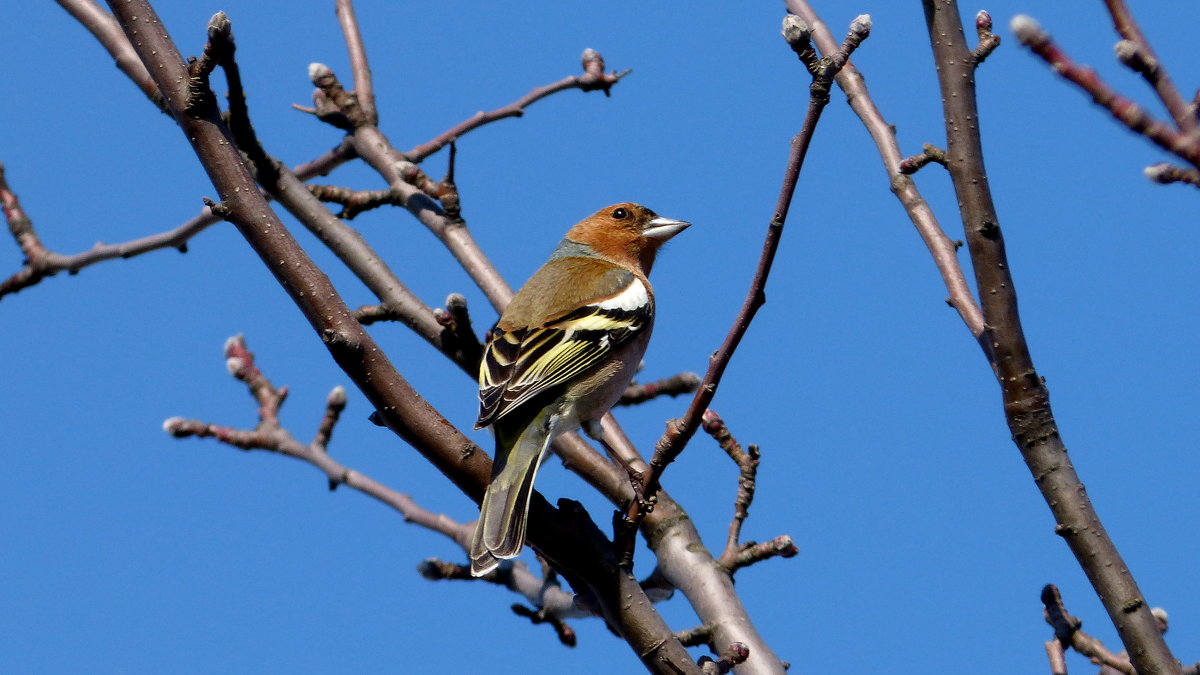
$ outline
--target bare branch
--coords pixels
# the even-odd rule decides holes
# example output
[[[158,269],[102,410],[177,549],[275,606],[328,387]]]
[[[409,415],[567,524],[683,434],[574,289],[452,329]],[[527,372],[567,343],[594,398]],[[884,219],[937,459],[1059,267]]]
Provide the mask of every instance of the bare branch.
[[[721,650],[716,660],[703,656],[699,661],[703,675],[723,675],[730,672],[735,666],[745,661],[749,655],[749,649],[742,643],[733,643]]]
[[[1067,675],[1067,670],[1063,645],[1056,638],[1045,642],[1045,647],[1051,670],[1051,675]]]
[[[660,396],[668,396],[673,397],[694,392],[701,382],[701,377],[695,373],[684,372],[657,381],[644,384],[631,384],[626,390],[616,405],[621,406],[628,406],[640,404]]]
[[[900,171],[902,158],[893,127],[885,120],[872,99],[862,76],[853,63],[847,63],[837,75],[836,81],[847,97],[848,103],[859,117],[875,142],[889,180],[889,184],[929,251],[942,278],[948,293],[947,303],[955,309],[971,334],[978,339],[982,339],[984,328],[983,314],[968,285],[957,257],[957,244],[946,235],[933,212],[911,178]],[[803,19],[810,27],[813,39],[822,50],[837,49],[837,42],[827,27],[806,0],[786,0],[789,10]]]
[[[729,528],[726,545],[717,562],[730,569],[737,555],[741,529],[748,514],[749,507],[752,502],[756,486],[756,479],[760,456],[757,446],[751,445],[747,450],[743,450],[740,444],[732,435],[722,418],[713,410],[706,410],[703,416],[703,428],[718,444],[735,463],[739,469],[738,489],[734,505],[734,514]]]
[[[402,205],[401,197],[394,190],[368,190],[358,191],[344,187],[328,185],[308,184],[307,188],[315,197],[323,202],[337,203],[344,208],[335,216],[340,219],[351,220],[361,213],[370,210],[386,205]]]
[[[1044,607],[1045,619],[1054,629],[1056,642],[1062,647],[1070,646],[1094,662],[1114,669],[1126,675],[1137,675],[1128,657],[1115,655],[1098,640],[1080,630],[1082,622],[1068,613],[1063,603],[1059,591],[1055,585],[1049,584],[1042,589],[1041,597]]]
[[[515,614],[528,618],[535,625],[547,623],[553,627],[560,643],[568,647],[576,647],[577,639],[574,630],[559,617],[554,614],[543,609],[534,609],[518,604],[514,604],[510,607]]]
[[[327,399],[325,412],[319,424],[318,429],[310,446],[326,453],[332,436],[332,431],[347,403],[347,396],[344,387],[338,385],[332,390]]]
[[[98,243],[87,251],[70,255],[61,254],[41,248],[35,257],[30,257],[26,252],[26,264],[22,269],[0,283],[0,297],[20,291],[64,270],[73,274],[96,263],[119,258],[123,259],[166,248],[174,248],[182,252],[187,252],[187,243],[195,236],[219,220],[206,205],[198,215],[172,230],[116,244]],[[349,144],[343,143],[318,158],[300,165],[293,169],[298,179],[303,180],[327,173],[354,156]]]
[[[739,546],[736,552],[727,563],[722,563],[731,574],[744,567],[775,557],[792,558],[800,552],[789,535],[781,535],[769,541],[760,543],[748,542]]]
[[[724,371],[758,310],[765,302],[765,287],[779,244],[801,168],[822,112],[828,101],[828,92],[834,77],[853,50],[870,32],[870,19],[864,15],[853,22],[843,47],[823,57],[813,73],[809,104],[801,129],[792,140],[790,153],[774,214],[769,223],[758,265],[746,297],[724,341],[710,361],[710,365],[700,386],[683,417],[668,421],[666,431],[656,444],[655,451],[639,495],[626,510],[624,526],[620,528],[615,538],[625,565],[631,565],[634,537],[638,525],[653,506],[650,500],[659,488],[659,482],[663,471],[682,451],[701,423],[702,416],[714,396]],[[802,51],[807,40],[807,27],[793,15],[784,19],[783,35],[795,51]]]
[[[1068,456],[1050,405],[1048,388],[1035,369],[1023,331],[1015,286],[984,162],[974,78],[975,64],[966,48],[962,21],[955,2],[923,0],[929,37],[937,68],[947,140],[946,158],[958,204],[987,327],[982,345],[1000,385],[1006,419],[1014,440],[1057,523],[1057,527],[1096,590],[1141,674],[1179,673],[1178,664],[1162,638],[1132,574],[1103,527]],[[1038,42],[1027,20],[1016,19],[1014,29],[1022,43]]]
[[[105,11],[96,3],[89,0],[58,0],[59,5],[69,13],[87,29],[113,57],[117,66],[143,93],[160,111],[170,114],[159,90],[111,14]]]
[[[123,30],[159,86],[178,124],[208,173],[222,200],[216,212],[232,221],[284,287],[326,345],[335,360],[375,406],[381,420],[414,447],[475,501],[481,498],[491,467],[486,455],[458,431],[408,384],[352,315],[326,277],[303,252],[258,191],[214,105],[196,107],[187,89],[188,77],[177,49],[152,8],[143,0],[113,1],[111,8]],[[538,497],[531,506],[530,537],[535,547],[561,569],[572,571],[571,583],[584,585],[594,594],[608,619],[651,672],[695,672],[695,667],[630,575],[612,564],[611,549],[584,526],[586,516],[578,506],[562,502],[556,511]]]
[[[898,172],[905,175],[911,175],[915,173],[925,166],[930,163],[937,163],[944,167],[946,166],[945,151],[929,143],[925,143],[921,154],[908,157],[902,160],[897,167]]]
[[[346,43],[355,83],[354,93],[368,121],[373,124],[378,123],[378,115],[376,110],[370,69],[354,9],[352,0],[336,0],[336,14]]]
[[[1129,43],[1137,54],[1140,62],[1137,66],[1127,63],[1131,68],[1143,76],[1154,89],[1178,127],[1185,132],[1197,131],[1198,123],[1195,110],[1189,108],[1154,52],[1153,48],[1143,34],[1124,0],[1104,0],[1113,21],[1114,27],[1125,43]]]
[[[1131,130],[1147,138],[1159,146],[1200,169],[1200,135],[1193,135],[1179,132],[1155,118],[1134,102],[1116,92],[1093,70],[1075,63],[1064,51],[1055,44],[1049,34],[1030,16],[1019,15],[1012,20],[1011,28],[1022,45],[1047,62],[1056,73],[1079,87],[1092,97],[1093,102],[1105,109],[1115,118]]]
[[[522,117],[528,106],[550,95],[572,89],[579,89],[585,92],[600,90],[608,95],[613,85],[632,71],[605,73],[603,57],[594,50],[586,49],[582,57],[584,74],[566,77],[554,83],[535,88],[512,103],[487,112],[481,111],[427,142],[411,149],[402,155],[411,162],[418,163],[472,130],[493,122],[512,117]]]

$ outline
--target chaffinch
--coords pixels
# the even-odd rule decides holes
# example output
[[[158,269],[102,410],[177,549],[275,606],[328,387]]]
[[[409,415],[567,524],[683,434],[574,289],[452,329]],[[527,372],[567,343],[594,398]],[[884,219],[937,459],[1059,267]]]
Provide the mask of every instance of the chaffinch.
[[[620,397],[632,379],[646,349],[654,319],[654,294],[647,278],[660,245],[689,226],[687,222],[663,218],[642,205],[623,203],[604,208],[572,227],[547,261],[518,292],[493,328],[479,371],[480,410],[476,428],[493,426],[496,448],[492,480],[483,499],[470,550],[472,575],[481,576],[498,566],[499,560],[516,557],[524,545],[528,507],[538,466],[555,436],[597,422]]]

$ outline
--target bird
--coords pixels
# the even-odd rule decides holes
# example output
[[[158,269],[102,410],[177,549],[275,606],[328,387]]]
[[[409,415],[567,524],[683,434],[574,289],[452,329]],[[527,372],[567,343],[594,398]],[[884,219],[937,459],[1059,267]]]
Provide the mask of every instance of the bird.
[[[600,437],[599,419],[615,404],[630,383],[647,348],[654,321],[655,299],[648,277],[661,245],[691,225],[687,222],[663,217],[637,203],[619,203],[599,210],[570,229],[544,265],[521,287],[492,329],[480,365],[478,381],[479,412],[476,429],[491,425],[495,438],[495,455],[491,480],[485,492],[469,550],[472,576],[483,576],[497,567],[501,560],[517,557],[524,545],[529,504],[538,467],[555,437],[583,426],[592,437]]]

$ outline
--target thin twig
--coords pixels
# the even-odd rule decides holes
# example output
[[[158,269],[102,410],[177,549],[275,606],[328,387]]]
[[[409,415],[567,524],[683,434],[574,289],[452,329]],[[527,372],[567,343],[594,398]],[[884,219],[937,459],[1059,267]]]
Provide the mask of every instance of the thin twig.
[[[254,354],[247,349],[243,337],[239,335],[229,339],[224,346],[227,366],[233,376],[245,384],[258,405],[259,421],[254,430],[242,430],[176,417],[164,421],[164,430],[176,438],[212,438],[224,444],[247,451],[262,450],[298,459],[315,467],[325,473],[330,491],[345,485],[394,509],[408,522],[450,538],[466,553],[473,523],[460,523],[443,514],[434,513],[423,508],[408,495],[401,493],[331,458],[327,449],[333,428],[346,404],[346,391],[339,385],[331,391],[314,441],[306,446],[280,424],[277,414],[284,388],[275,388],[255,364]],[[561,619],[592,616],[575,605],[573,594],[557,586],[549,587],[524,564],[513,564],[484,579],[505,587],[537,606],[541,613]],[[426,567],[431,561],[426,561],[418,570],[427,578],[472,578],[468,572],[464,577],[456,577],[445,571],[449,566],[442,565],[443,575],[434,577]]]
[[[1155,118],[1134,102],[1118,93],[1101,78],[1093,69],[1076,64],[1053,40],[1031,16],[1019,15],[1012,20],[1011,28],[1022,45],[1041,58],[1060,76],[1073,83],[1089,94],[1094,102],[1131,130],[1147,138],[1159,146],[1200,169],[1200,136],[1180,132]]]
[[[828,93],[834,77],[852,52],[870,33],[870,18],[864,15],[853,21],[843,47],[826,55],[813,77],[808,108],[801,129],[792,140],[790,153],[774,214],[769,223],[758,265],[746,297],[723,343],[710,360],[710,365],[701,384],[683,417],[668,421],[666,431],[657,443],[639,495],[626,510],[624,526],[620,528],[614,542],[621,554],[624,565],[631,565],[634,539],[638,524],[653,507],[652,498],[658,489],[662,472],[682,451],[701,423],[702,416],[714,396],[724,371],[758,310],[765,302],[765,287],[779,244],[801,168],[822,112],[829,99]],[[809,41],[808,28],[796,17],[790,16],[784,19],[784,37],[799,54]]]
[[[344,207],[336,216],[341,219],[351,220],[361,213],[386,205],[401,205],[401,198],[394,190],[355,190],[345,187],[310,183],[306,187],[316,198],[324,202],[335,203]]]
[[[1045,621],[1054,629],[1055,641],[1064,648],[1069,646],[1095,662],[1114,669],[1126,675],[1136,675],[1136,671],[1128,658],[1116,655],[1105,647],[1100,641],[1080,630],[1082,622],[1067,612],[1059,591],[1055,585],[1047,584],[1041,592],[1041,600],[1044,606]]]
[[[722,418],[713,410],[706,410],[703,416],[703,429],[710,435],[737,466],[739,470],[738,488],[734,505],[734,514],[729,527],[725,548],[717,561],[727,568],[731,568],[737,555],[741,529],[747,517],[755,493],[757,472],[760,461],[760,454],[757,446],[753,445],[744,450],[731,433]]]
[[[1145,176],[1151,181],[1162,184],[1178,183],[1185,183],[1200,187],[1200,169],[1188,169],[1165,163],[1159,163],[1146,167],[1143,172]]]
[[[584,50],[582,58],[584,73],[580,75],[568,76],[552,84],[536,87],[512,103],[490,111],[480,111],[429,141],[402,154],[410,161],[418,163],[472,130],[493,122],[511,117],[522,117],[528,106],[546,97],[565,90],[578,89],[587,92],[600,90],[607,94],[616,83],[632,71],[604,73],[603,57],[593,49]]]
[[[931,162],[946,167],[945,151],[929,143],[925,143],[921,154],[908,157],[900,161],[897,169],[899,173],[906,175],[912,175]]]
[[[987,11],[982,10],[977,13],[975,23],[978,40],[976,47],[970,51],[977,67],[1002,43],[1000,37],[992,32],[993,25],[992,18]]]
[[[118,258],[130,258],[161,249],[173,248],[186,253],[188,242],[198,234],[220,220],[206,205],[198,215],[171,230],[116,244],[98,243],[90,249],[81,253],[66,255],[43,249],[42,253],[33,258],[28,257],[24,267],[8,278],[0,282],[0,298],[36,284],[45,278],[64,271],[74,274],[94,264]],[[301,181],[315,176],[325,174],[353,157],[353,152],[348,144],[343,143],[318,158],[297,166],[292,170]]]
[[[1200,124],[1197,119],[1195,110],[1186,103],[1159,60],[1148,40],[1146,39],[1124,0],[1103,0],[1112,18],[1114,27],[1123,40],[1134,44],[1144,67],[1133,69],[1141,74],[1154,89],[1178,127],[1185,132],[1195,132]]]
[[[659,380],[643,384],[633,383],[626,389],[616,406],[630,406],[640,404],[661,396],[667,396],[674,397],[695,392],[701,381],[701,377],[695,373],[684,372]]]
[[[849,104],[867,129],[875,143],[888,177],[890,188],[901,204],[930,253],[948,291],[947,303],[956,310],[966,327],[976,339],[982,339],[984,328],[983,314],[968,285],[957,257],[958,244],[946,235],[937,218],[911,178],[900,171],[902,156],[893,127],[885,120],[870,95],[863,77],[852,62],[848,62],[837,75],[836,81],[846,95]],[[830,31],[806,0],[788,0],[788,10],[799,16],[810,26],[813,39],[820,49],[827,52],[836,49],[838,44]]]
[[[721,650],[715,660],[708,657],[701,657],[698,662],[704,675],[723,675],[730,672],[735,666],[745,661],[749,655],[749,649],[743,643],[732,643]]]

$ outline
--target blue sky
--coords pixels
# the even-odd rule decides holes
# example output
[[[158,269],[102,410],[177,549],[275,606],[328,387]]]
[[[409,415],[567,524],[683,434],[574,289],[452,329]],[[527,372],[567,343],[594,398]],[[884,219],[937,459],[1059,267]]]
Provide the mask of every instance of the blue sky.
[[[175,415],[248,428],[255,405],[222,365],[222,341],[242,332],[269,378],[292,389],[282,419],[301,439],[311,437],[329,389],[347,382],[294,307],[230,225],[216,225],[194,239],[186,256],[168,250],[60,276],[0,301],[1,442],[7,473],[0,499],[0,657],[11,672],[472,672],[637,672],[635,657],[597,621],[574,621],[581,645],[572,651],[508,610],[515,597],[485,584],[424,582],[414,571],[424,557],[464,558],[453,544],[348,489],[329,494],[321,474],[295,460],[164,435],[161,421]],[[1039,588],[1054,581],[1086,629],[1116,649],[1120,644],[1011,442],[987,363],[952,310],[928,254],[892,195],[869,137],[837,91],[812,144],[764,306],[712,403],[741,441],[762,446],[763,464],[745,538],[795,537],[801,554],[739,572],[737,589],[773,649],[802,672],[1045,672]],[[478,110],[503,106],[531,88],[576,73],[583,48],[601,50],[611,68],[635,70],[609,97],[568,91],[460,140],[457,180],[473,234],[514,285],[530,275],[569,226],[601,206],[628,199],[696,225],[671,243],[653,272],[660,311],[644,377],[703,370],[744,296],[806,99],[808,78],[778,35],[783,3],[591,3],[573,12],[562,3],[538,0],[496,9],[490,2],[358,3],[384,131],[402,149],[425,141]],[[1171,647],[1184,662],[1200,660],[1200,588],[1193,582],[1199,435],[1194,252],[1200,245],[1194,188],[1149,184],[1140,170],[1166,156],[1118,126],[1016,45],[1006,27],[1013,14],[1032,12],[1068,51],[1140,101],[1152,103],[1142,82],[1111,59],[1114,35],[1100,3],[998,1],[987,5],[1005,42],[978,73],[987,164],[1036,365],[1047,380],[1063,435],[1098,510],[1149,600],[1172,613]],[[211,188],[177,128],[148,104],[87,33],[51,3],[16,3],[0,30],[8,96],[0,98],[0,159],[47,246],[64,254],[166,230],[195,215]],[[340,133],[288,107],[309,102],[308,63],[322,61],[350,80],[345,51],[330,2],[159,3],[166,25],[187,54],[199,51],[208,17],[223,8],[232,19],[252,114],[267,150],[295,165],[336,145]],[[907,153],[944,140],[937,87],[919,2],[814,2],[825,20],[840,31],[858,13],[871,13],[875,30],[854,58]],[[473,518],[474,506],[394,436],[369,424],[366,401],[355,391],[330,449],[342,461],[461,521]],[[405,212],[378,210],[354,221],[410,287],[432,306],[454,291],[468,296],[479,328],[495,320],[482,296],[432,237]],[[663,480],[716,549],[731,516],[737,471],[708,438],[700,435]],[[476,407],[473,384],[401,326],[370,329],[404,374],[459,428],[470,430]],[[1200,78],[1185,28],[1199,19],[1194,2],[1131,3],[1186,97]],[[687,403],[679,398],[621,411],[620,420],[643,449]],[[604,524],[610,509],[553,462],[538,477],[544,495],[580,498]],[[947,176],[931,166],[917,180],[952,237],[962,236]],[[371,298],[304,232],[298,236],[353,306]],[[349,165],[324,180],[363,189],[382,187],[377,175]],[[661,607],[674,629],[691,628],[697,619],[680,596]],[[19,268],[19,250],[0,244],[0,276]],[[426,161],[431,176],[445,171],[445,153]]]

